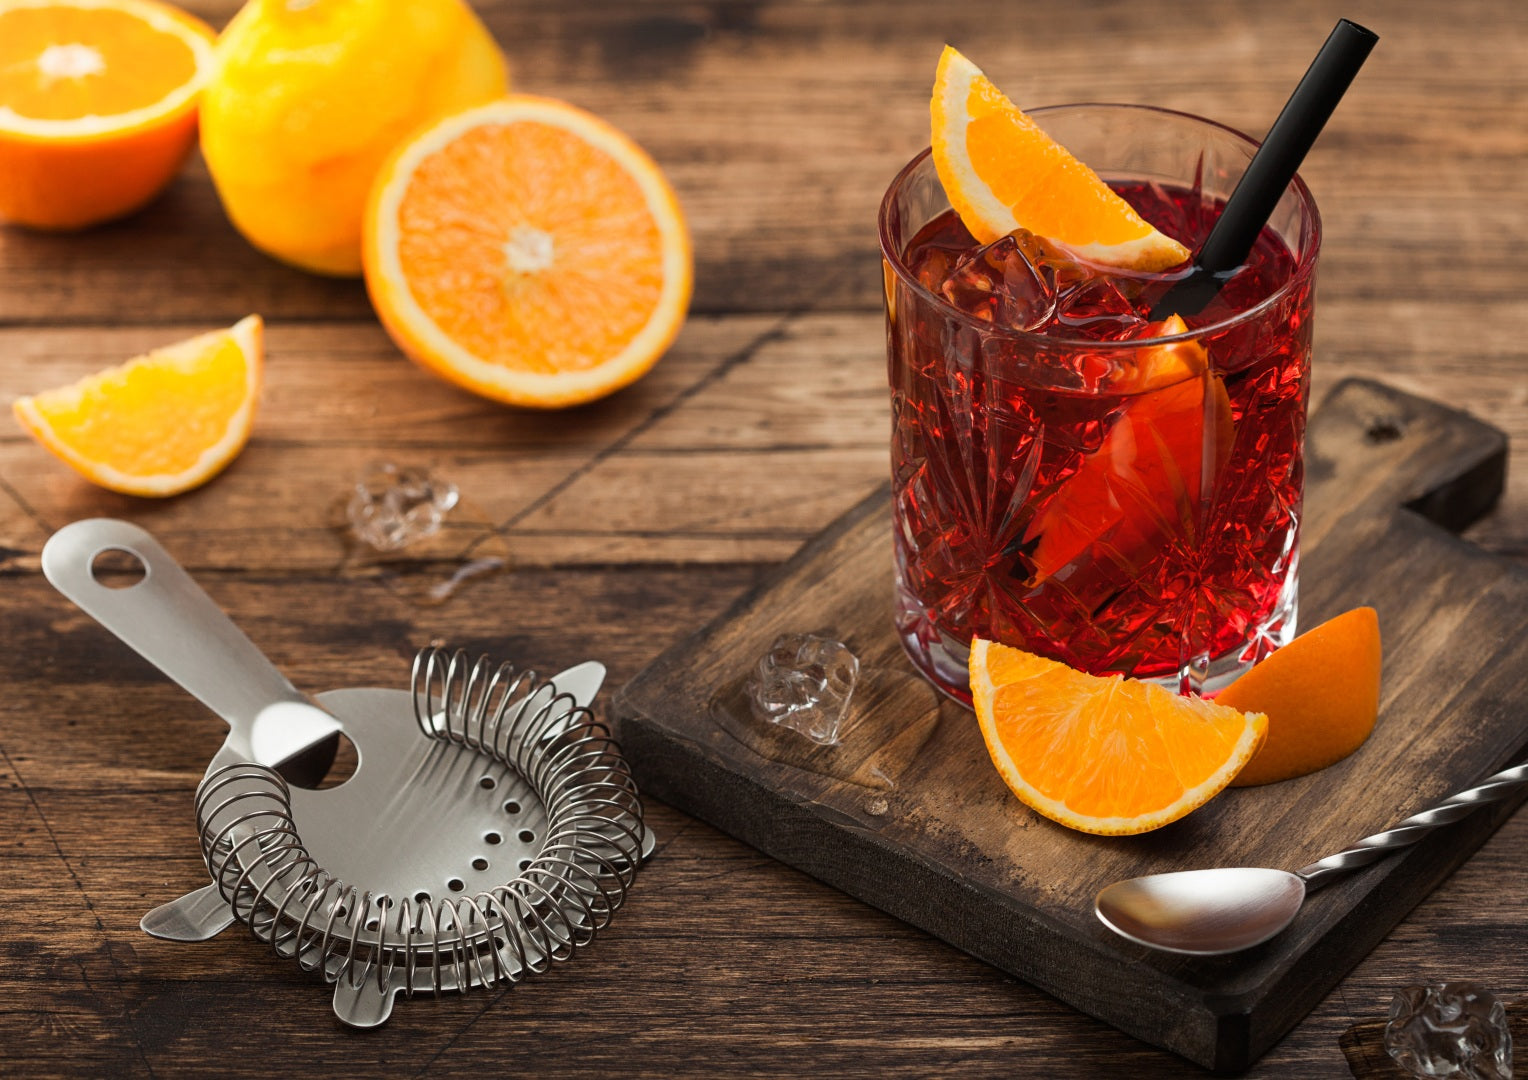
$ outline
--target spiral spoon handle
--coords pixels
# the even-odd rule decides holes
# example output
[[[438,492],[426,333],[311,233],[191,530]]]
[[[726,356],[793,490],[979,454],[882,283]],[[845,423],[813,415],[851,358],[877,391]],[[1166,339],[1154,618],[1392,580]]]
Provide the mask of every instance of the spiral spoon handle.
[[[1433,830],[1466,817],[1483,805],[1504,800],[1528,785],[1528,762],[1498,772],[1475,786],[1457,793],[1437,805],[1407,818],[1386,830],[1364,838],[1347,849],[1314,862],[1294,872],[1305,882],[1307,890],[1318,888],[1336,876],[1378,860],[1399,849],[1415,844]]]

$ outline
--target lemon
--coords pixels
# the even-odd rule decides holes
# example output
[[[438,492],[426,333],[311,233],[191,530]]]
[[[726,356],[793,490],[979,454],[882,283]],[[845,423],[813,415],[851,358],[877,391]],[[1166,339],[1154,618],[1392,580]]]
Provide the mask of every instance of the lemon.
[[[201,99],[201,147],[226,212],[237,229],[261,251],[305,269],[331,275],[358,275],[362,268],[361,241],[362,218],[371,182],[387,155],[411,132],[444,116],[504,95],[509,90],[506,62],[495,41],[462,0],[250,0],[230,22],[218,41],[216,69]]]

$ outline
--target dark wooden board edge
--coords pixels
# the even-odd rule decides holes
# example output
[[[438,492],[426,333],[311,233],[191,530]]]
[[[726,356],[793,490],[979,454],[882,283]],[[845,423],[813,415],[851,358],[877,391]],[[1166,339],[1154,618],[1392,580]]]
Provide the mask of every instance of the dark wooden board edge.
[[[1069,927],[974,883],[957,881],[826,807],[804,804],[735,772],[701,748],[618,698],[620,739],[643,784],[643,793],[709,823],[765,853],[922,930],[1147,1043],[1160,1046],[1221,1075],[1242,1074],[1292,1028],[1430,892],[1492,835],[1524,799],[1507,801],[1454,825],[1437,843],[1420,846],[1384,866],[1385,881],[1330,885],[1331,897],[1352,889],[1361,899],[1321,936],[1336,943],[1325,955],[1302,949],[1276,980],[1245,993],[1203,996],[1171,970],[1154,965],[1148,951],[1110,940],[1100,927],[1098,941],[1077,937]],[[1102,1009],[1081,1004],[1067,988],[1068,975],[1076,970],[1078,950],[1087,950],[1103,972],[1095,991],[1114,1006]],[[1187,962],[1202,971],[1213,970],[1210,962]]]
[[[1495,508],[1505,490],[1509,448],[1506,432],[1464,411],[1407,393],[1369,379],[1346,378],[1333,385],[1321,402],[1312,409],[1312,415],[1347,413],[1350,422],[1370,443],[1382,443],[1403,437],[1408,427],[1424,415],[1445,424],[1459,445],[1446,473],[1423,475],[1401,497],[1403,507],[1451,533],[1460,533]],[[1317,466],[1314,449],[1307,445],[1307,476],[1312,476]]]
[[[645,792],[710,823],[771,856],[923,930],[1148,1043],[1161,1046],[1222,1075],[1241,1074],[1297,1023],[1434,888],[1476,850],[1525,799],[1510,799],[1369,870],[1367,879],[1350,879],[1327,888],[1328,895],[1359,894],[1355,907],[1321,933],[1336,943],[1326,956],[1302,950],[1276,978],[1247,992],[1210,995],[1153,963],[1153,953],[1105,938],[1096,943],[993,890],[954,880],[829,807],[805,804],[728,769],[724,761],[665,724],[648,702],[672,703],[669,689],[655,676],[669,658],[693,654],[713,630],[745,614],[778,585],[809,568],[819,555],[889,505],[889,486],[883,483],[717,617],[660,656],[615,694],[613,710],[616,730]],[[1408,495],[1403,507],[1450,533],[1464,529],[1494,506],[1504,486],[1507,445],[1503,432],[1465,413],[1416,398],[1368,380],[1348,379],[1334,387],[1321,406],[1342,407],[1345,397],[1407,399],[1448,414],[1482,438],[1467,468],[1429,479]],[[1075,950],[1085,948],[1103,960],[1106,1008],[1086,1007],[1072,999],[1062,975],[1075,969]],[[1047,951],[1041,930],[1055,934],[1064,947]],[[1370,430],[1384,439],[1384,417]],[[1188,961],[1185,972],[1204,962]]]
[[[1281,1037],[1414,906],[1491,834],[1512,810],[1512,802],[1452,828],[1433,843],[1370,868],[1317,896],[1301,922],[1285,934],[1323,940],[1318,958],[1301,945],[1285,963],[1266,966],[1267,978],[1250,991],[1217,992],[1217,970],[1211,965],[1155,967],[1153,956],[1098,933],[1103,946],[1010,903],[1002,894],[954,886],[898,848],[883,843],[861,822],[746,779],[710,750],[688,739],[630,695],[618,700],[622,735],[648,793],[709,821],[771,855],[917,926],[1131,1033],[1224,1072],[1241,1071]],[[1060,934],[1072,947],[1107,952],[1114,964],[1106,987],[1119,1009],[1100,1009],[1075,1000],[1057,980],[1077,958],[1035,954],[1033,933]],[[1142,995],[1162,996],[1174,1005],[1143,1024],[1138,1005]],[[1356,908],[1333,920],[1321,910],[1350,888]],[[916,889],[876,885],[877,876],[890,881],[918,881]],[[1186,1028],[1196,1007],[1205,1014],[1197,1031]],[[950,926],[982,931],[974,939],[951,933]],[[884,505],[872,497],[865,509],[884,514]],[[1431,528],[1414,518],[1401,527],[1418,530]],[[1190,1037],[1189,1042],[1173,1042],[1169,1032]],[[881,865],[874,874],[864,868],[873,860]],[[834,857],[824,860],[818,850],[833,849]]]

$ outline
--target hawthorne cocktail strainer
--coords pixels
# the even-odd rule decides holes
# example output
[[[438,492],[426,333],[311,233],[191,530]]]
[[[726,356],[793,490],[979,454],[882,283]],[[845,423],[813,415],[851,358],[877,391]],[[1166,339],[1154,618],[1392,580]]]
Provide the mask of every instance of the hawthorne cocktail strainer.
[[[308,697],[295,689],[147,532],[126,522],[93,518],[61,528],[43,548],[43,572],[58,590],[229,723],[230,732],[197,789],[194,814],[211,883],[148,913],[141,924],[150,935],[182,941],[206,940],[238,920],[281,955],[334,985],[334,1012],[352,1026],[374,1026],[387,1020],[396,996],[510,984],[571,956],[607,925],[653,846],[636,788],[617,744],[588,708],[604,678],[603,666],[587,662],[549,679],[459,652],[427,647],[414,658],[410,689],[346,688]],[[359,759],[351,777],[323,790],[299,785],[321,775],[340,734],[352,741]],[[96,579],[96,559],[107,551],[125,552],[142,565],[142,580],[119,589]]]

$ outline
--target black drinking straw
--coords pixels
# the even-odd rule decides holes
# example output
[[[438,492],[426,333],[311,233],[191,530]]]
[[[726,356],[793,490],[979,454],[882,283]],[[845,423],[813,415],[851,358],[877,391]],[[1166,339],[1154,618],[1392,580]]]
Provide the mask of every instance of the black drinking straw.
[[[1275,121],[1196,256],[1190,274],[1172,287],[1153,307],[1149,318],[1160,321],[1173,314],[1197,314],[1214,298],[1231,274],[1240,268],[1283,193],[1340,100],[1378,40],[1375,33],[1348,20],[1340,19]]]

